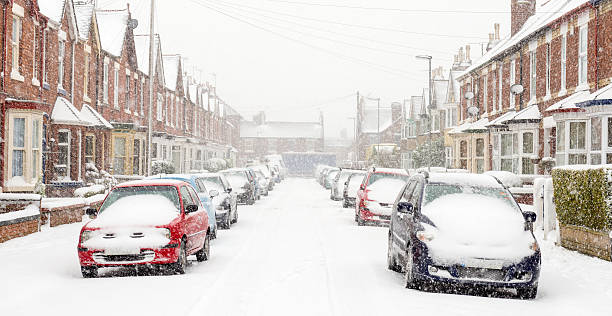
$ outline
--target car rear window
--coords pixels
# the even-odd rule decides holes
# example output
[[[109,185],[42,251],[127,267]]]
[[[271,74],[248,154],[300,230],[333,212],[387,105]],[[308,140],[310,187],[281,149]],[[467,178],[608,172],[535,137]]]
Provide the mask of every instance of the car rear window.
[[[372,173],[369,178],[367,184],[370,185],[375,182],[381,179],[397,179],[401,180],[407,183],[410,177],[407,175],[398,174],[390,173],[384,173],[380,172],[382,173]]]

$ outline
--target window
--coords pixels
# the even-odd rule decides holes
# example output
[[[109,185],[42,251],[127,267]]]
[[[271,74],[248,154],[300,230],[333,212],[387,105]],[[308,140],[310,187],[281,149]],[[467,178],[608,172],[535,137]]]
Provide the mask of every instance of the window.
[[[534,165],[531,160],[531,156],[534,152],[534,132],[524,132],[522,135],[522,154],[521,161],[522,167],[521,174],[534,174],[535,170]]]
[[[158,144],[156,143],[152,143],[152,155],[151,153],[152,158],[159,158],[158,155]]]
[[[561,92],[566,90],[566,81],[567,59],[567,37],[565,33],[564,33],[561,40],[561,69],[560,77],[561,83],[560,87]]]
[[[65,53],[65,41],[59,41],[58,48],[58,87],[59,89],[63,88],[64,74],[64,65]]]
[[[590,121],[591,123],[591,150],[590,152],[591,156],[591,160],[590,164],[601,164],[602,135],[602,117],[592,117]]]
[[[42,33],[42,78],[44,83],[48,83],[47,70],[47,66],[46,68],[47,62],[47,29],[45,28]]]
[[[162,121],[163,101],[164,103],[163,96],[161,93],[158,93],[157,102],[157,119],[158,121]]]
[[[512,157],[513,153],[513,135],[509,133],[501,134],[501,149],[500,147],[501,155],[501,161],[500,168],[502,171],[506,171],[513,172],[513,161]]]
[[[498,103],[497,110],[502,110],[503,108],[503,96],[502,98],[503,92],[503,63],[499,63],[498,78]]]
[[[587,57],[588,39],[588,29],[586,25],[580,27],[579,34],[579,55],[578,68],[579,76],[578,84],[583,85],[587,84],[587,71],[588,61]]]
[[[479,173],[483,173],[484,171],[484,164],[485,148],[485,144],[484,139],[480,138],[479,138],[477,139],[476,140],[476,172]]]
[[[516,75],[515,77],[516,71],[516,60],[512,60],[511,62],[510,69],[510,84],[511,86],[515,84],[516,82]],[[515,107],[516,97],[512,92],[509,93],[510,101],[510,108],[512,108],[513,109]]]
[[[85,54],[84,59],[84,71],[83,94],[86,98],[88,97],[89,81],[89,73],[90,69],[89,60],[89,54]]]
[[[140,109],[141,115],[144,115],[144,80],[140,82]]]
[[[130,76],[128,75],[126,75],[125,92],[125,110],[126,112],[130,112],[130,91],[131,93],[130,86]]]
[[[90,134],[85,136],[85,162],[95,164],[95,136]]]
[[[559,166],[565,165],[565,153],[564,155],[565,149],[565,122],[558,122],[556,126],[556,165]]]
[[[24,177],[25,149],[26,118],[14,118],[13,123],[12,152],[12,168],[11,177]]]
[[[141,141],[138,139],[134,139],[133,144],[132,165],[132,174],[136,175],[140,174],[140,161],[141,157],[140,150],[140,145]]]
[[[191,196],[186,186],[182,186],[180,189],[183,201],[183,206],[185,207],[189,205],[197,205]]]
[[[498,80],[497,80],[496,76],[496,72],[492,72],[492,87],[491,91],[492,99],[492,111],[495,112],[497,108],[497,98],[496,91],[497,93],[496,85]]]
[[[530,52],[530,97],[532,101],[535,101],[537,97],[536,96],[536,84],[537,76],[536,78],[537,73],[536,62],[536,53],[537,52],[534,51]]]
[[[487,105],[488,97],[488,78],[486,74],[483,78],[483,105],[482,112],[486,114],[487,110],[488,104]]]
[[[39,164],[39,159],[37,158],[41,156],[41,122],[38,120],[32,120],[32,125],[31,136],[32,142],[31,146],[32,148],[31,152],[32,172],[32,176],[33,182],[37,182],[39,176],[42,168]]]
[[[118,174],[122,175],[125,174],[125,167],[127,155],[126,144],[126,138],[122,137],[114,137],[113,152],[113,174]]]
[[[40,65],[39,61],[40,56],[38,52],[40,51],[40,40],[38,36],[38,27],[34,24],[32,34],[33,40],[32,44],[33,43],[32,47],[33,49],[32,54],[33,58],[32,61],[33,65],[32,70],[32,83],[36,85],[39,85],[38,76],[40,69]]]
[[[109,99],[109,65],[107,61],[104,62],[103,73],[103,102],[108,105]]]
[[[468,167],[468,163],[467,165],[468,159],[468,146],[467,141],[464,140],[460,142],[460,168],[463,169],[467,169]]]
[[[169,125],[170,121],[170,114],[169,108],[171,100],[169,93],[166,99],[164,110],[165,121],[166,125]]]
[[[546,96],[550,96],[551,90],[550,86],[551,72],[550,74],[551,68],[551,62],[550,58],[551,56],[551,46],[549,42],[546,47],[546,92]]]
[[[58,134],[57,144],[58,154],[58,158],[57,163],[55,166],[55,171],[57,176],[59,180],[65,180],[70,179],[70,140],[71,142],[70,132],[67,130],[60,130]]]
[[[17,76],[21,73],[20,64],[20,41],[22,33],[22,21],[20,16],[13,15],[12,24],[11,44],[12,54],[12,72],[13,76]]]
[[[119,70],[117,66],[118,65],[115,65],[114,72],[114,80],[113,85],[114,93],[113,98],[114,96],[113,103],[114,107],[117,109],[119,109]]]
[[[133,113],[137,115],[139,111],[139,100],[140,96],[139,89],[139,85],[138,80],[135,80],[134,83],[134,93],[133,104],[134,102]]]
[[[586,122],[570,122],[570,130],[569,149],[585,149],[586,131]]]

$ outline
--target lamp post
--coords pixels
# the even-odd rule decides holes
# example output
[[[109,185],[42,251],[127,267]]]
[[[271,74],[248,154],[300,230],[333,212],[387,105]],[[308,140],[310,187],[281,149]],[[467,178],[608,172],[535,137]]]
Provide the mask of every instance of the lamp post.
[[[415,58],[428,61],[428,87],[429,85],[428,94],[428,104],[427,109],[428,113],[427,114],[427,120],[429,127],[429,133],[428,140],[430,148],[427,161],[428,168],[428,172],[432,171],[431,170],[431,158],[432,142],[431,129],[432,117],[431,113],[432,107],[432,84],[433,86],[432,77],[432,55],[417,55]]]

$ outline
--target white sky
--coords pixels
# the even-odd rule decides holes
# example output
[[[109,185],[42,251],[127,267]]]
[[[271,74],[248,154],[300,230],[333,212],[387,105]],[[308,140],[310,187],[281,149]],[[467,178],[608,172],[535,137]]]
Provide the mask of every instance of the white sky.
[[[355,116],[356,92],[382,99],[381,106],[388,106],[394,101],[401,102],[413,95],[419,95],[427,83],[427,62],[415,59],[415,55],[428,54],[433,56],[433,67],[444,66],[447,71],[459,47],[469,43],[486,41],[495,21],[500,23],[502,38],[509,33],[510,15],[510,0],[441,0],[419,1],[395,0],[190,0],[156,0],[157,14],[157,32],[161,34],[164,54],[182,54],[201,70],[204,78],[213,82],[215,73],[220,96],[247,119],[260,110],[265,110],[268,120],[317,121],[320,110],[324,112],[326,123],[326,137],[338,137],[344,127],[352,138],[353,122],[347,118]],[[130,0],[132,15],[140,21],[135,34],[148,34],[149,0]],[[97,0],[100,8],[124,8],[126,0]],[[399,10],[354,9],[327,6],[291,4],[286,1],[316,4],[386,8]],[[394,29],[404,32],[375,30],[314,21],[314,19],[379,28]],[[443,36],[413,34],[409,32],[438,34]]]

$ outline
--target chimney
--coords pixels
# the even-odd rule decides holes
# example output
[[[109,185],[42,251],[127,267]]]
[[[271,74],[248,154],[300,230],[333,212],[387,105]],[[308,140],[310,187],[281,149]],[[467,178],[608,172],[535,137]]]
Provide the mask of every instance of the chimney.
[[[464,62],[465,60],[464,52],[463,47],[460,47],[459,52],[459,62]]]
[[[471,63],[470,48],[471,48],[470,45],[466,45],[466,56],[465,61],[469,63]]]
[[[515,35],[522,27],[529,17],[535,14],[536,8],[536,0],[511,0],[511,36]]]
[[[500,39],[500,25],[499,23],[495,23],[494,25],[495,33],[495,38],[493,38],[497,41],[501,40]]]

